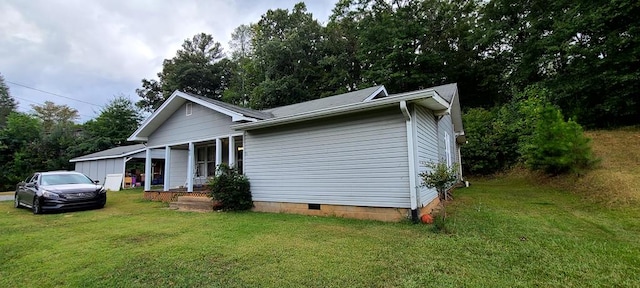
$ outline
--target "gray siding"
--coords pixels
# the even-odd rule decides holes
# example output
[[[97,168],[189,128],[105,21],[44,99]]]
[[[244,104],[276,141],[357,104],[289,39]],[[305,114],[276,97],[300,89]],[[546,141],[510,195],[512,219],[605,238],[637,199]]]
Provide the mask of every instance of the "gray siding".
[[[301,123],[280,127],[249,131],[245,134],[244,169],[251,182],[251,188],[254,201],[262,201],[343,205],[410,208],[408,168],[408,155],[405,122],[398,108],[345,116],[335,119]]]
[[[416,106],[414,114],[415,116],[415,127],[416,131],[415,135],[415,143],[417,167],[416,171],[418,174],[427,170],[424,164],[430,162],[437,162],[439,159],[438,143],[437,134],[437,126],[434,116],[430,110],[420,106]],[[437,198],[437,193],[435,189],[430,189],[421,186],[422,182],[418,176],[419,194],[419,203],[423,206]]]
[[[187,179],[188,153],[188,150],[185,150],[171,149],[171,156],[170,187],[174,188],[186,185]]]
[[[115,158],[113,159],[108,159],[96,160],[80,162],[76,162],[75,167],[75,171],[80,172],[90,177],[91,179],[100,181],[100,183],[104,184],[107,174],[123,174],[123,158]]]
[[[192,115],[186,116],[186,102],[155,131],[149,136],[148,143],[149,146],[155,146],[178,143],[184,143],[195,140],[207,138],[214,138],[218,136],[225,136],[236,132],[232,130],[228,127],[233,124],[231,117],[217,112],[195,103],[192,103]]]
[[[452,163],[458,162],[457,152],[457,148],[455,142],[455,135],[452,120],[450,115],[444,115],[438,122],[438,143],[439,159],[446,162],[445,132],[447,132],[449,136],[449,144],[452,159]]]

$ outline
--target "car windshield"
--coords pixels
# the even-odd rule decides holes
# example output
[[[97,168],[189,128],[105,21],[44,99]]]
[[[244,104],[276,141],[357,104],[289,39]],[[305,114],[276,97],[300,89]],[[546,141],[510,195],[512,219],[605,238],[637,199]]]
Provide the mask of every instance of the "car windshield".
[[[81,174],[51,174],[47,175],[42,175],[41,181],[42,185],[54,185],[75,184],[93,184],[92,180],[85,176]]]

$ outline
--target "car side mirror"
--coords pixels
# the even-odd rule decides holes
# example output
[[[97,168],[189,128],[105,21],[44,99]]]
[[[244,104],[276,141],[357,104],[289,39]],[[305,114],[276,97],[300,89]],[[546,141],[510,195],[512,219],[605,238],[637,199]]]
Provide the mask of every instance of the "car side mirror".
[[[92,181],[96,184],[99,184],[100,181],[98,180],[94,180]]]
[[[26,182],[25,187],[31,188],[35,187],[35,183],[27,183]]]

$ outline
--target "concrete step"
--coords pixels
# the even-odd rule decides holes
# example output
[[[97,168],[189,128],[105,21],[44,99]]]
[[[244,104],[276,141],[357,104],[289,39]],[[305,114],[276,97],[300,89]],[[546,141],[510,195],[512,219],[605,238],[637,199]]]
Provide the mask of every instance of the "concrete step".
[[[199,203],[203,202],[212,203],[212,199],[208,197],[189,196],[178,196],[177,201],[180,202],[195,202]]]
[[[172,209],[176,209],[180,211],[190,211],[209,212],[213,211],[213,202],[186,202],[178,201],[176,202],[171,202],[169,208]]]
[[[193,211],[208,212],[213,211],[214,203],[211,198],[207,197],[189,196],[179,196],[177,201],[170,203],[170,208],[179,210],[184,211]]]

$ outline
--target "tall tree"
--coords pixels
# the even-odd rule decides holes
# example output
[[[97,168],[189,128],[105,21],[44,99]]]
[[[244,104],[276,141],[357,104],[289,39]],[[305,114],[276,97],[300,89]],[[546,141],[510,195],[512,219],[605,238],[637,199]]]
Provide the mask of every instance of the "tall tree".
[[[255,108],[267,108],[285,105],[305,101],[319,97],[322,92],[319,90],[321,74],[318,63],[322,56],[319,46],[322,41],[322,27],[307,10],[304,3],[297,3],[291,11],[282,9],[270,10],[262,16],[259,22],[253,25],[254,37],[252,41],[254,52],[253,66],[258,82],[251,96],[251,106]]]
[[[640,2],[628,0],[602,1],[554,1],[538,0],[532,1],[494,0],[487,3],[480,10],[480,32],[484,32],[483,42],[489,44],[485,55],[491,55],[503,63],[502,79],[505,87],[519,91],[531,84],[538,83],[552,91],[552,100],[568,114],[587,126],[602,126],[638,123],[640,112],[639,90],[640,86],[640,70],[634,67],[640,66]]]
[[[7,118],[10,113],[16,111],[18,103],[10,94],[9,88],[6,84],[3,76],[0,73],[0,128],[4,127]]]
[[[31,106],[33,110],[33,115],[38,118],[42,121],[43,131],[46,133],[51,132],[55,125],[72,123],[80,117],[77,110],[66,105],[57,105],[50,101],[45,101],[45,103],[40,105],[36,105],[32,104]]]
[[[250,25],[241,25],[235,29],[231,36],[230,46],[232,53],[232,61],[228,62],[231,73],[229,81],[229,85],[223,94],[223,101],[242,106],[248,106],[250,98],[251,90],[256,86],[255,82],[251,78],[255,73],[251,74],[252,68],[252,63],[253,49],[252,45],[253,31]]]
[[[130,99],[122,95],[115,97],[104,107],[96,118],[86,122],[83,126],[86,139],[80,145],[85,154],[111,148],[120,145],[127,144],[127,139],[138,127],[143,118],[139,110]]]
[[[6,124],[0,131],[0,170],[3,170],[0,174],[0,190],[5,191],[15,188],[15,184],[24,179],[29,174],[42,169],[40,158],[34,157],[34,151],[38,151],[38,142],[42,134],[42,127],[39,119],[33,116],[23,113],[13,112],[7,117]]]
[[[136,89],[136,93],[142,98],[137,105],[147,111],[152,111],[159,107],[176,89],[215,99],[221,99],[222,92],[226,88],[229,71],[229,60],[220,61],[224,55],[220,43],[216,42],[210,34],[200,33],[184,41],[182,48],[178,50],[175,57],[171,59],[165,59],[163,63],[163,70],[157,74],[159,80],[142,79],[142,88]]]

